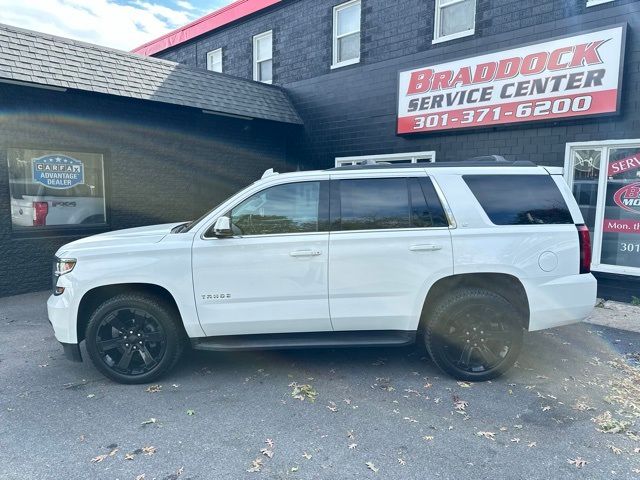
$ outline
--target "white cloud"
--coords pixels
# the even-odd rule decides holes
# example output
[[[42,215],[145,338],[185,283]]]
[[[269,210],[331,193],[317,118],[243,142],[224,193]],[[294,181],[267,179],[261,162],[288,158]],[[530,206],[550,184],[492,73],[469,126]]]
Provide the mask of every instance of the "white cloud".
[[[150,1],[136,0],[126,5],[119,4],[112,0],[0,0],[0,22],[24,28],[85,41],[97,44],[125,50],[129,50],[166,33],[193,20],[195,15],[184,6],[174,9]]]
[[[188,10],[193,10],[197,9],[188,1],[184,0],[177,0],[176,3],[176,5],[183,9]]]

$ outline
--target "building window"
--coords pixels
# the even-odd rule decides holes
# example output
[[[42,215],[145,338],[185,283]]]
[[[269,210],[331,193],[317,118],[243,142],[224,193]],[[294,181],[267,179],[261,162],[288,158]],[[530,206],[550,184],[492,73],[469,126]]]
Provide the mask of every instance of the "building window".
[[[589,7],[603,4],[612,2],[614,0],[587,0],[586,2],[586,6]]]
[[[333,55],[332,68],[358,63],[360,61],[361,27],[361,0],[355,0],[334,7],[333,12]]]
[[[104,174],[103,154],[53,150],[39,150],[24,148],[8,148],[8,159],[12,224],[14,229],[31,229],[36,228],[102,225],[106,224]]]
[[[223,70],[222,65],[222,50],[221,48],[207,53],[207,70],[222,73]]]
[[[565,163],[565,177],[572,190],[592,237],[592,269],[595,271],[640,276],[640,139],[625,140],[599,141],[567,144]]]
[[[433,44],[475,34],[475,24],[476,0],[436,0],[435,9],[434,34]]]
[[[253,76],[254,80],[266,83],[271,84],[273,80],[273,40],[272,30],[253,37]]]

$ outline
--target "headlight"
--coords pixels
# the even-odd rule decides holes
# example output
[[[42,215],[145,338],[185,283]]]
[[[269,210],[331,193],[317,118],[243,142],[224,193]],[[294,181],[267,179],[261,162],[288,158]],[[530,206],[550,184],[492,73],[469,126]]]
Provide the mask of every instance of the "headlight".
[[[55,269],[54,273],[57,277],[68,273],[72,271],[76,264],[76,259],[64,258],[57,258],[56,261]]]

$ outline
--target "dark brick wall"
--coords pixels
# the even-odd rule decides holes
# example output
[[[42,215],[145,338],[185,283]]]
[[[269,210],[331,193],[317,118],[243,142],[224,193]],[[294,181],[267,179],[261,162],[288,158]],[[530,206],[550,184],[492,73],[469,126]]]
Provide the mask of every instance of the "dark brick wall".
[[[196,110],[73,92],[60,93],[22,87],[2,85],[0,89],[0,103],[3,107],[0,123],[0,286],[0,296],[50,288],[52,255],[63,244],[74,240],[80,236],[37,236],[37,230],[26,232],[12,229],[9,204],[9,188],[6,155],[7,147],[57,148],[71,150],[86,150],[104,154],[107,173],[107,201],[111,216],[110,230],[150,224],[194,219],[258,177],[267,169],[294,170],[299,166],[287,160],[288,138],[292,133],[288,127],[265,121],[245,121],[203,114]]]
[[[549,165],[564,165],[565,143],[575,141],[640,137],[640,107],[637,99],[640,81],[640,1],[620,0],[593,7],[586,7],[586,0],[477,0],[476,31],[474,36],[437,44],[431,44],[435,0],[362,0],[362,57],[359,65],[330,70],[331,57],[332,7],[343,2],[339,0],[285,0],[279,4],[244,20],[157,55],[205,69],[207,51],[222,47],[224,51],[224,68],[226,73],[251,79],[252,36],[270,29],[274,30],[274,81],[288,90],[305,122],[305,132],[298,142],[299,155],[320,167],[332,166],[335,156],[395,153],[408,151],[435,150],[438,162],[491,153],[501,154],[508,158],[526,159]],[[611,25],[625,21],[629,23],[621,115],[610,118],[537,123],[526,126],[505,126],[488,129],[437,133],[404,137],[395,135],[397,71],[512,47],[528,42],[543,41],[553,37]]]

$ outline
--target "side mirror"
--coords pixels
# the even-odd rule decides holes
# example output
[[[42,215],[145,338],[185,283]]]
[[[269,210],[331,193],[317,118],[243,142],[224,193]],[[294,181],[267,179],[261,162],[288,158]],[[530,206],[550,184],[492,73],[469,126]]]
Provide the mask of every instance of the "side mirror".
[[[233,232],[231,227],[231,223],[229,217],[223,216],[217,219],[215,223],[213,228],[213,232],[216,237],[229,237],[233,236]]]

